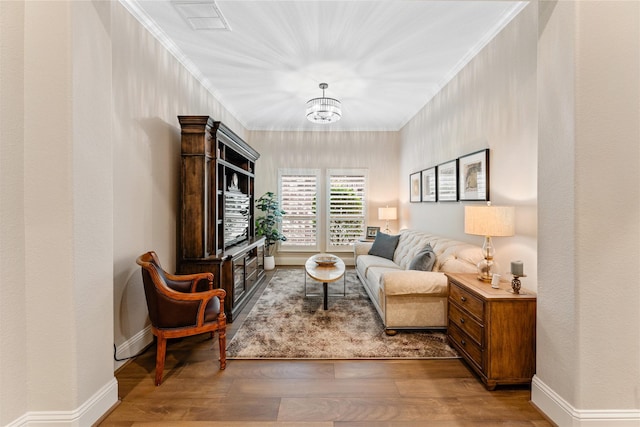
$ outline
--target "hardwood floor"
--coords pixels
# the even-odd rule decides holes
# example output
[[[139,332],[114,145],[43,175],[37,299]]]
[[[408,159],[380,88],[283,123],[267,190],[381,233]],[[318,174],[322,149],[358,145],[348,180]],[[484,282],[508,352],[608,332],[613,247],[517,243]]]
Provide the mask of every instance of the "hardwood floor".
[[[155,347],[151,346],[148,351],[123,367],[117,373],[121,403],[98,424],[103,427],[147,426],[210,427],[409,427],[426,426],[441,427],[502,426],[553,426],[530,404],[530,389],[526,387],[504,387],[488,392],[462,360],[412,360],[316,361],[287,360],[271,361],[228,360],[226,370],[218,371],[217,341],[202,335],[169,342],[163,384],[157,388],[154,384]],[[235,322],[229,325],[228,340],[232,337],[249,310],[245,309]]]

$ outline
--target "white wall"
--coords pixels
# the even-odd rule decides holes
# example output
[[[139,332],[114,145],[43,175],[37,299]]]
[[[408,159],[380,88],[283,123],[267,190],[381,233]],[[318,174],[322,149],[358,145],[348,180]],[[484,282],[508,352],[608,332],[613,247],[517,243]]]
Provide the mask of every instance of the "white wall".
[[[537,287],[537,104],[536,90],[537,4],[529,5],[471,60],[402,130],[402,147],[400,169],[400,192],[403,209],[401,214],[403,226],[420,229],[479,245],[483,244],[483,237],[466,235],[464,231],[464,205],[479,203],[467,202],[409,203],[409,174],[449,161],[485,148],[490,148],[490,197],[493,205],[510,205],[516,207],[516,235],[512,237],[497,237],[493,239],[500,271],[507,275],[511,260],[522,259],[527,277],[522,279],[523,286],[535,291]]]
[[[2,2],[0,79],[2,116],[0,233],[2,312],[0,356],[2,373],[0,425],[44,425],[56,421],[68,425],[90,425],[117,401],[117,383],[114,377],[113,344],[124,345],[124,355],[132,354],[151,342],[146,327],[147,311],[135,258],[145,250],[156,249],[169,271],[175,266],[175,224],[180,156],[178,114],[210,114],[243,135],[244,130],[191,74],[117,2]]]
[[[110,87],[109,4],[63,2],[17,2],[3,7],[13,25],[3,26],[2,34],[19,46],[13,51],[2,49],[2,85],[16,83],[8,98],[2,97],[2,106],[12,120],[12,140],[2,139],[3,151],[12,155],[12,164],[2,172],[2,178],[16,186],[1,197],[13,203],[2,206],[1,212],[11,220],[2,231],[2,242],[12,246],[11,255],[2,262],[15,262],[2,279],[3,318],[5,301],[11,320],[6,324],[17,328],[2,334],[2,425],[45,425],[56,421],[69,425],[89,425],[117,402],[117,387],[110,353],[113,333],[112,302],[112,186],[110,116],[111,91]]]
[[[114,196],[113,206],[114,274],[113,292],[114,340],[117,347],[117,358],[123,358],[136,354],[152,341],[140,271],[134,260],[141,254],[150,250],[156,250],[165,269],[172,272],[175,268],[176,244],[176,221],[179,198],[180,162],[180,128],[177,115],[208,115],[223,122],[243,137],[245,130],[200,83],[137,19],[119,3],[112,1],[113,111],[112,115]],[[117,367],[125,362],[116,362]]]
[[[27,368],[26,314],[27,310],[25,279],[26,270],[25,245],[24,179],[24,84],[24,4],[20,2],[0,2],[0,385],[0,425],[5,425],[28,411],[26,374]]]
[[[250,131],[247,135],[247,142],[260,153],[261,157],[256,164],[256,194],[261,195],[268,191],[278,192],[278,168],[299,168],[320,169],[324,172],[330,168],[364,168],[368,170],[369,204],[367,225],[385,227],[385,222],[377,219],[378,208],[386,206],[398,206],[398,190],[399,134],[395,132],[336,132],[328,131],[296,132]],[[303,264],[310,254],[278,253],[275,261],[280,264]],[[390,221],[391,232],[398,232],[398,221]],[[345,263],[353,262],[349,254],[345,254]],[[323,224],[326,218],[321,218]]]
[[[539,56],[540,161],[539,165],[540,191],[540,273],[537,371],[532,390],[532,400],[560,425],[618,426],[638,426],[640,420],[640,263],[640,90],[640,2],[578,2],[541,2]]]
[[[539,262],[541,267],[538,294],[537,353],[537,364],[536,377],[545,379],[546,386],[568,401],[575,403],[576,385],[573,380],[577,377],[575,360],[578,340],[576,320],[575,255],[576,230],[574,225],[575,217],[575,133],[574,126],[575,108],[574,104],[575,56],[573,45],[575,30],[573,2],[566,2],[560,7],[553,2],[540,3],[539,72],[539,169],[544,172],[539,175],[539,187],[546,189],[539,194],[540,211],[539,216]],[[542,406],[539,398],[534,397],[536,403]]]

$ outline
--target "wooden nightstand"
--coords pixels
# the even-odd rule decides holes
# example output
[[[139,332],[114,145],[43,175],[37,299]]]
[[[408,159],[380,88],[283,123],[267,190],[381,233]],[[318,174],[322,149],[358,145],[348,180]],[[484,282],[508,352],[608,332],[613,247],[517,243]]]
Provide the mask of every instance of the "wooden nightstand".
[[[536,304],[536,295],[531,293],[516,294],[510,293],[510,283],[501,283],[501,289],[493,289],[490,284],[480,281],[475,274],[453,274],[447,273],[449,290],[448,307],[448,323],[447,332],[450,343],[457,349],[468,364],[480,377],[488,390],[493,390],[497,385],[510,384],[530,384],[535,370]]]

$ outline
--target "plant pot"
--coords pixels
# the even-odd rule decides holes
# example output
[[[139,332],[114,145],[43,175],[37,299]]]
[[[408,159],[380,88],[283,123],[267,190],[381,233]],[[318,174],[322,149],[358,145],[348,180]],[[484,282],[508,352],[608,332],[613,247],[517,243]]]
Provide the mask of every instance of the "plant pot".
[[[265,256],[264,259],[264,269],[267,270],[273,270],[275,267],[275,258],[272,254],[271,256]]]

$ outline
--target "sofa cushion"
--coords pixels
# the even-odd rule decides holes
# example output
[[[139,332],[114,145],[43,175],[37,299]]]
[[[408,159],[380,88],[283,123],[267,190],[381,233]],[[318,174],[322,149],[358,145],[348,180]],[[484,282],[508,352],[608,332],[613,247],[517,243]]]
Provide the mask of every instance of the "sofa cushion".
[[[400,236],[398,235],[393,236],[384,233],[378,232],[375,239],[373,244],[369,252],[369,255],[373,255],[385,258],[391,260],[393,260],[395,250],[398,244]]]
[[[384,288],[384,292],[387,296],[392,295],[404,295],[419,294],[433,296],[448,296],[448,281],[446,277],[443,273],[435,272],[428,272],[408,270],[389,270],[384,272],[382,279],[382,285]]]
[[[430,244],[427,244],[423,249],[416,254],[412,260],[409,265],[409,270],[430,271],[432,270],[436,260],[436,256]]]
[[[371,255],[362,255],[357,258],[356,263],[356,268],[361,272],[364,278],[368,273],[368,269],[372,267],[381,267],[395,269],[400,270],[401,268],[391,260]]]

